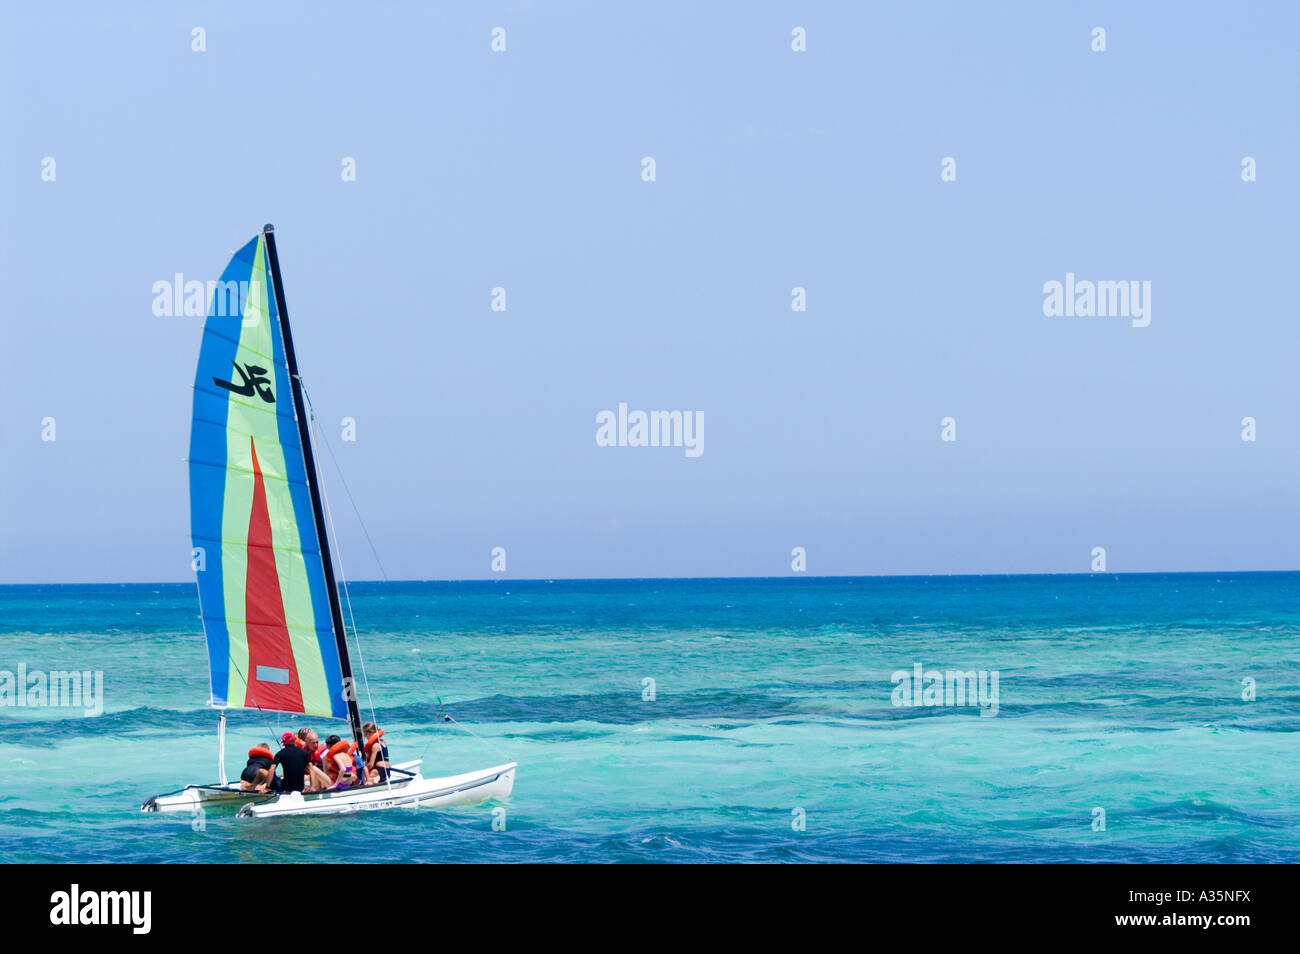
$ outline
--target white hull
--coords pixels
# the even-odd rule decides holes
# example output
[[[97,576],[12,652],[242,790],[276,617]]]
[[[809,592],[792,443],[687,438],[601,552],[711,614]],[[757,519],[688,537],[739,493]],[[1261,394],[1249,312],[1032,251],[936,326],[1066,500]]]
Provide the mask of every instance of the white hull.
[[[149,799],[141,806],[141,810],[147,812],[179,812],[183,811],[193,813],[200,809],[204,810],[228,807],[238,807],[248,801],[266,797],[253,792],[240,791],[237,782],[224,786],[217,785],[203,786],[188,786],[180,791],[156,796]]]
[[[289,797],[241,790],[238,783],[187,786],[180,791],[152,797],[141,806],[145,812],[186,812],[192,814],[199,810],[237,809],[264,805],[281,807],[271,811],[239,814],[263,815],[326,813],[388,807],[387,803],[400,794],[402,804],[465,804],[510,795],[516,763],[439,779],[425,779],[419,775],[421,760],[398,763],[395,768],[413,774],[409,778],[395,775],[392,786],[376,786],[300,797],[308,807],[305,811],[287,811]],[[331,803],[340,800],[337,808],[314,807],[321,798]],[[488,782],[481,781],[490,774],[496,776]]]
[[[317,793],[286,793],[267,800],[244,805],[238,812],[239,817],[277,817],[324,814],[341,814],[398,807],[443,807],[475,804],[495,798],[504,798],[511,794],[517,762],[448,777],[427,779],[418,773],[386,785],[374,785],[359,789],[329,791]]]

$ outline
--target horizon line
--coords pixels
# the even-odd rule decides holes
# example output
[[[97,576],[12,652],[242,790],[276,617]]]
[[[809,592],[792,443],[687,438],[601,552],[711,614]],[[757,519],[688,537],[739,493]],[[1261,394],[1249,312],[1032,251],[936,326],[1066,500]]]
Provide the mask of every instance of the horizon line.
[[[1220,569],[1216,570],[1170,570],[1062,572],[1041,571],[1031,572],[855,574],[831,574],[819,575],[793,573],[777,576],[690,576],[682,577],[660,576],[624,577],[514,577],[504,576],[451,578],[351,579],[340,585],[396,583],[584,583],[591,582],[782,581],[805,579],[812,580],[878,580],[901,579],[1048,577],[1061,578],[1088,578],[1157,576],[1254,575],[1280,575],[1300,573],[1300,569],[1245,570]],[[0,587],[41,586],[174,586],[197,585],[197,580],[135,581],[87,581],[0,582]]]

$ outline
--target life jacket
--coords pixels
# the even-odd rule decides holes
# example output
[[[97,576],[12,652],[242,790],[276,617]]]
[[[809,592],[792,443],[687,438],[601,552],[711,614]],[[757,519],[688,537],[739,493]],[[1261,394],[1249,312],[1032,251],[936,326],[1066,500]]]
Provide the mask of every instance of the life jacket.
[[[256,746],[248,750],[248,760],[245,767],[245,771],[251,767],[258,769],[259,771],[271,769],[274,762],[274,756],[269,749],[263,746]]]
[[[384,729],[379,729],[375,734],[368,737],[365,743],[364,750],[365,760],[368,761],[372,750],[380,741],[384,733]]]
[[[357,748],[356,742],[341,741],[328,748],[325,758],[325,767],[332,781],[336,781],[340,773],[340,769],[335,760],[335,756],[342,754],[353,756]]]

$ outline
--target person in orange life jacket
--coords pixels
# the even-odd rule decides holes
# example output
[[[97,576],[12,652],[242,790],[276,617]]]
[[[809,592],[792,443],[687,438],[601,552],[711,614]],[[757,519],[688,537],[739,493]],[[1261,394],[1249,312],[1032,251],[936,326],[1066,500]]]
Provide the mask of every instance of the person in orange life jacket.
[[[271,767],[274,757],[268,745],[258,745],[249,750],[247,763],[242,772],[239,786],[241,791],[251,791],[271,778]],[[275,788],[278,788],[279,779],[275,778]]]
[[[281,739],[282,746],[272,760],[267,781],[257,785],[255,791],[266,793],[277,780],[275,776],[275,768],[278,764],[283,769],[283,779],[279,781],[280,786],[278,790],[286,792],[303,792],[310,760],[310,754],[298,744],[298,738],[291,732],[285,732]]]
[[[327,749],[320,742],[318,734],[313,729],[304,727],[298,731],[299,744],[308,752],[311,757],[309,762],[307,791],[321,791],[331,787],[331,782],[325,770],[324,759]]]
[[[364,761],[367,773],[369,783],[381,783],[387,781],[388,771],[391,767],[387,747],[382,741],[383,731],[379,729],[376,723],[372,721],[362,725],[362,735],[366,740],[364,748]]]
[[[330,735],[324,742],[328,748],[326,759],[326,770],[335,788],[346,788],[360,783],[353,757],[355,744],[342,741],[338,735]]]

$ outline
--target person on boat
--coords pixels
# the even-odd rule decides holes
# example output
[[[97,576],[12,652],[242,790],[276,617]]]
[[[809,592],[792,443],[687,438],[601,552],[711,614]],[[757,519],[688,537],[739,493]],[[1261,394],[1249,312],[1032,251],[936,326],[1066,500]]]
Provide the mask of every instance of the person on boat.
[[[326,768],[332,787],[339,788],[347,788],[361,783],[353,756],[356,748],[355,743],[344,742],[338,735],[331,735],[324,741],[327,747]]]
[[[276,781],[275,770],[277,764],[282,769],[283,777],[279,782],[279,791],[288,792],[300,792],[304,790],[311,755],[300,745],[294,733],[286,731],[281,739],[281,747],[272,760],[267,781],[256,786],[256,791],[266,793]]]
[[[241,774],[240,783],[240,789],[244,791],[252,791],[258,786],[272,778],[271,767],[274,757],[268,745],[255,746],[249,750],[247,763]],[[279,781],[276,777],[274,788],[278,788]]]
[[[369,783],[382,783],[388,780],[388,771],[391,767],[387,746],[381,741],[384,733],[374,721],[363,723],[362,733],[366,741],[364,747],[364,758],[367,777]]]
[[[316,731],[310,728],[304,727],[298,731],[298,743],[310,754],[307,791],[320,791],[328,788],[332,785],[325,770],[324,759],[328,748],[322,744]]]

